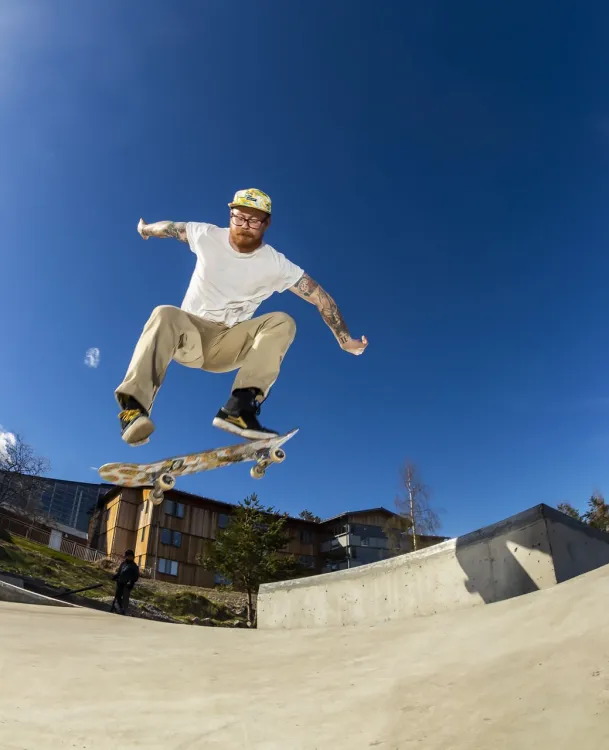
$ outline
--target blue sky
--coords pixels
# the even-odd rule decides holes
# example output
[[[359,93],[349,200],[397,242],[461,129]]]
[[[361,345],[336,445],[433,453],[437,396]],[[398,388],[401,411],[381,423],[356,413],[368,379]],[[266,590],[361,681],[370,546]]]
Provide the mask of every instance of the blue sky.
[[[114,395],[149,312],[160,303],[180,305],[195,259],[184,245],[170,240],[142,242],[135,230],[138,220],[199,220],[226,225],[228,201],[236,189],[257,186],[272,195],[275,214],[268,240],[317,279],[337,300],[354,336],[367,335],[370,346],[361,358],[342,353],[314,308],[291,294],[276,295],[259,310],[285,309],[297,319],[298,334],[262,416],[269,427],[302,429],[289,445],[287,461],[255,483],[246,464],[179,481],[181,488],[233,503],[255,490],[264,502],[294,514],[306,507],[323,516],[380,505],[391,508],[399,485],[399,466],[407,456],[418,463],[448,536],[469,531],[541,502],[583,504],[595,488],[609,492],[608,271],[606,212],[609,156],[609,67],[604,36],[609,8],[562,2],[491,4],[477,0],[388,3],[259,0],[253,3],[136,1],[97,4],[63,0],[0,1],[0,220],[4,229],[0,267],[4,316],[0,377],[0,425],[19,433],[52,462],[52,476],[95,482],[93,467],[115,460],[151,460],[231,443],[231,438],[211,427],[211,420],[227,396],[233,376],[200,373],[172,364],[152,414],[158,428],[150,445],[134,450],[120,440]],[[83,364],[90,347],[101,350],[98,368]]]

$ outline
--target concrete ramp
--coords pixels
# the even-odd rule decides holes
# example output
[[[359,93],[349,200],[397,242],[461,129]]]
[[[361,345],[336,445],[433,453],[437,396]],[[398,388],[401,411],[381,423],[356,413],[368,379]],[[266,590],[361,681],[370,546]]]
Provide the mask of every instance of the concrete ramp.
[[[54,598],[48,597],[25,589],[22,582],[20,583],[18,579],[13,579],[16,583],[0,579],[0,601],[25,603],[50,606],[67,607],[76,607],[77,605]]]
[[[501,522],[423,550],[376,563],[327,574],[261,586],[258,598],[258,628],[262,630],[329,627],[351,625],[370,625],[393,620],[434,614],[500,601],[550,587],[609,562],[609,534],[598,531],[542,504]]]
[[[609,568],[605,567],[576,579],[534,593],[482,607],[469,607],[423,618],[409,618],[375,626],[298,630],[230,630],[174,625],[120,617],[89,610],[0,602],[0,749],[169,750],[367,750],[574,750],[600,750],[609,746]]]

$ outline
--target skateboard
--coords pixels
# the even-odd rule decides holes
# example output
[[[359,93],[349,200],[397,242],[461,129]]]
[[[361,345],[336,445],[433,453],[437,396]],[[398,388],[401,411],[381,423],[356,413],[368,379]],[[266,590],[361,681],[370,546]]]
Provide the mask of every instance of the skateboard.
[[[298,427],[286,434],[208,450],[202,452],[177,456],[146,464],[125,463],[119,462],[105,464],[99,468],[98,473],[102,479],[117,486],[130,487],[138,487],[153,486],[149,496],[153,504],[158,505],[163,502],[164,492],[173,489],[177,476],[207,471],[232,464],[248,461],[256,462],[249,472],[252,478],[261,480],[270,464],[283,462],[286,456],[281,446],[289,440],[298,432]]]

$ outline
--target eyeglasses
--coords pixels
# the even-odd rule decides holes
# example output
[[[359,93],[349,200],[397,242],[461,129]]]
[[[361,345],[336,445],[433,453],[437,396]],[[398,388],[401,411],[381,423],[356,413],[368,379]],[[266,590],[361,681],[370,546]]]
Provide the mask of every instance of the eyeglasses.
[[[250,228],[255,229],[260,228],[261,225],[267,221],[267,218],[263,219],[251,217],[246,217],[240,214],[231,213],[231,218],[233,222],[236,226],[242,226],[247,223]]]

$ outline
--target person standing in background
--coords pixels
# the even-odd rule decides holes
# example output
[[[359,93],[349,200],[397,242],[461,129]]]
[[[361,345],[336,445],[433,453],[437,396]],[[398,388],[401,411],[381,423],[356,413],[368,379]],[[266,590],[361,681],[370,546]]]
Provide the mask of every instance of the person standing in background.
[[[126,616],[129,604],[130,594],[135,584],[139,578],[139,569],[134,560],[134,551],[129,549],[125,552],[124,559],[113,578],[117,583],[115,597],[110,611],[115,611],[115,604],[118,608],[118,613]]]

